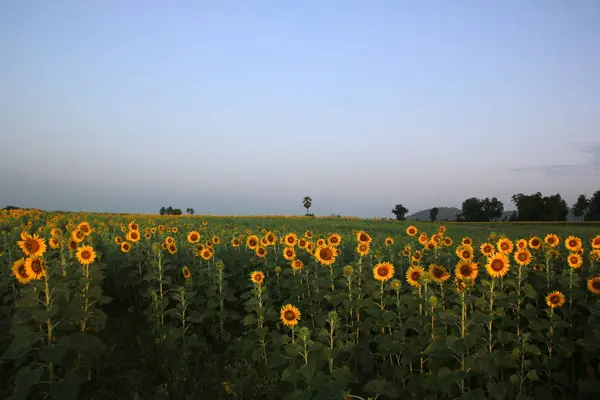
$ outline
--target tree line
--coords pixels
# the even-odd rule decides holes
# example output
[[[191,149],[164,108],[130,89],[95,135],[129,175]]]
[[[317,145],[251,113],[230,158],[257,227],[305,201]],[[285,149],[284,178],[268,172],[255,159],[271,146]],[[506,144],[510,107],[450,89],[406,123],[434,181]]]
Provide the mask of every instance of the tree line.
[[[522,193],[514,194],[510,199],[516,208],[510,216],[504,216],[504,203],[495,197],[478,198],[472,197],[464,200],[461,207],[461,211],[457,216],[456,221],[473,222],[512,221],[566,221],[570,211],[576,218],[581,218],[585,221],[600,221],[600,189],[589,198],[582,193],[570,207],[560,194],[543,195],[539,192],[527,195]],[[408,210],[399,203],[392,211],[397,220],[404,220]],[[435,207],[428,212],[431,222],[436,221],[439,209]]]

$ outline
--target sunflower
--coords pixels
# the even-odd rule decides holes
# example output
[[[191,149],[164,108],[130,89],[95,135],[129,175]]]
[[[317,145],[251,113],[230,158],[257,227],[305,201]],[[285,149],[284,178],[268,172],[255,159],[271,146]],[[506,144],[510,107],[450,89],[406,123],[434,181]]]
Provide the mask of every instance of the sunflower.
[[[220,237],[218,236],[214,236],[212,239],[212,243],[216,245],[217,245],[221,243]]]
[[[572,236],[570,236],[565,239],[565,248],[570,251],[575,252],[582,248],[582,240],[578,237]]]
[[[201,258],[205,260],[209,260],[213,257],[213,253],[211,249],[205,248],[201,253]]]
[[[259,240],[258,236],[254,235],[251,235],[247,237],[246,242],[246,247],[251,250],[255,250],[259,245]]]
[[[316,248],[315,255],[316,260],[321,264],[329,266],[333,264],[336,260],[337,254],[338,256],[338,251],[336,247],[329,245],[327,246],[321,246]]]
[[[291,267],[292,265],[293,270],[301,270],[303,267],[303,263],[301,260],[297,259],[291,262]]]
[[[72,239],[69,243],[69,250],[72,251],[76,250],[78,247],[79,243],[77,241],[73,240]]]
[[[464,237],[461,241],[462,244],[465,245],[472,246],[473,242],[471,238],[469,237]]]
[[[497,248],[500,253],[508,254],[512,252],[514,248],[514,246],[511,240],[507,238],[500,238],[497,243]]]
[[[84,265],[88,265],[94,262],[97,256],[96,252],[95,251],[92,246],[83,246],[78,248],[76,253],[76,257],[80,264]]]
[[[238,248],[240,245],[240,239],[238,238],[233,238],[231,241],[231,246],[235,248]]]
[[[352,266],[348,265],[346,265],[343,269],[343,273],[346,278],[348,278],[352,275],[353,271],[353,270]]]
[[[541,248],[542,244],[542,239],[536,236],[532,236],[529,240],[529,247],[536,250]]]
[[[172,227],[171,230],[171,232],[175,234],[179,231],[178,227]]]
[[[521,266],[526,266],[530,264],[532,260],[532,255],[530,251],[526,248],[521,248],[514,253],[513,257],[516,263]]]
[[[570,253],[568,257],[567,258],[568,264],[570,268],[577,269],[581,267],[583,263],[583,258],[580,254],[576,253]]]
[[[288,247],[284,249],[283,254],[284,258],[289,261],[293,260],[296,256],[296,255],[295,251],[293,247]]]
[[[593,249],[600,249],[600,235],[598,235],[591,239],[591,244]]]
[[[310,239],[311,237],[312,239],[313,235],[311,231],[307,230],[304,235],[305,237]]]
[[[356,248],[356,252],[361,256],[365,256],[369,254],[370,250],[370,246],[366,243],[359,243]]]
[[[251,282],[257,285],[262,285],[263,282],[265,277],[263,273],[260,271],[254,271],[250,274],[250,278]]]
[[[173,237],[169,236],[168,235],[165,239],[165,244],[168,245],[173,244],[175,243],[175,239]]]
[[[298,246],[301,248],[305,248],[307,243],[309,242],[305,239],[307,238],[300,238],[298,241]]]
[[[51,249],[56,249],[60,247],[60,242],[58,238],[56,237],[51,237],[49,240],[49,245]]]
[[[558,308],[562,307],[565,303],[565,297],[563,293],[559,291],[555,291],[548,294],[545,299],[546,300],[546,304],[553,309],[558,307]]]
[[[81,222],[78,226],[78,229],[82,231],[86,236],[90,234],[91,234],[92,230],[90,225],[88,222],[84,221],[85,222]]]
[[[330,235],[328,239],[328,244],[334,246],[339,246],[341,243],[341,237],[339,234],[335,233],[331,235]]]
[[[357,241],[361,243],[365,243],[370,244],[372,240],[371,236],[362,230],[357,232],[356,237]]]
[[[411,249],[405,247],[402,252],[402,255],[405,257],[410,257],[411,255]]]
[[[422,233],[419,235],[418,242],[422,245],[426,245],[426,244],[429,240],[429,238],[427,234],[426,233]]]
[[[298,308],[290,304],[287,304],[281,308],[280,313],[280,320],[285,326],[292,327],[296,326],[301,318],[301,314]]]
[[[387,262],[382,262],[384,263],[379,263],[373,267],[373,275],[375,279],[381,282],[387,281],[393,277],[395,271],[394,267],[391,263]]]
[[[76,243],[81,243],[85,238],[86,236],[84,232],[79,229],[76,228],[76,229],[72,231],[71,236],[72,240],[78,242]]]
[[[500,278],[505,276],[508,272],[510,268],[508,257],[502,253],[497,253],[487,258],[486,270],[492,278]]]
[[[134,222],[136,221],[130,221],[128,225],[128,229],[132,231],[136,231],[139,230],[139,226]]]
[[[123,240],[120,236],[115,236],[114,241],[117,244],[121,244]]]
[[[262,237],[260,240],[261,246],[266,247],[270,244],[268,242],[266,238],[267,237]]]
[[[186,266],[185,265],[182,269],[182,273],[185,280],[186,278],[186,280],[190,279],[192,275],[190,269]]]
[[[131,247],[130,243],[129,243],[125,241],[120,244],[120,248],[121,252],[126,253],[130,251]]]
[[[600,294],[600,276],[596,276],[589,279],[588,278],[587,285],[587,289],[592,293],[598,295]]]
[[[289,233],[285,235],[283,240],[286,246],[295,246],[298,240],[297,234],[295,233]]]
[[[527,247],[528,245],[528,243],[526,239],[519,239],[516,243],[516,247],[519,249],[523,249]]]
[[[25,267],[25,259],[21,258],[14,263],[11,268],[13,276],[17,279],[20,284],[25,284],[31,281],[33,278],[27,271]]]
[[[275,245],[276,241],[276,235],[272,232],[269,231],[265,236],[269,246],[271,246]]]
[[[444,246],[448,247],[452,246],[453,242],[451,238],[449,237],[444,237],[442,243],[443,241]]]
[[[457,278],[463,281],[469,280],[473,281],[477,278],[479,269],[478,265],[470,260],[465,259],[461,259],[457,264],[455,270],[455,274]]]
[[[555,247],[559,245],[560,241],[559,237],[555,234],[547,234],[544,239],[545,243],[552,247]]]
[[[480,252],[486,257],[487,257],[491,256],[494,252],[495,251],[494,247],[491,243],[485,242],[480,245]]]
[[[144,236],[147,240],[152,238],[152,234],[149,232],[145,232]]]
[[[188,243],[193,244],[194,244],[198,243],[200,239],[200,235],[199,232],[195,231],[190,231],[187,235],[187,239]]]
[[[414,226],[410,226],[406,228],[406,232],[410,237],[414,236],[418,233],[418,229]]]
[[[446,232],[446,227],[444,225],[440,225],[440,227],[438,229],[438,233],[442,235]]]
[[[36,257],[30,257],[25,260],[24,266],[26,270],[28,275],[33,279],[38,280],[45,276],[46,272],[45,265],[44,261],[40,258]]]
[[[317,247],[321,247],[326,246],[326,241],[323,239],[318,239],[316,243]]]
[[[389,237],[388,236],[385,240],[385,244],[386,246],[390,246],[394,244],[394,239]]]
[[[171,243],[173,244],[167,245],[167,250],[171,255],[175,255],[173,254],[177,253],[177,245],[175,243]]]
[[[36,234],[32,235],[25,238],[25,239],[17,242],[18,245],[25,254],[25,255],[30,257],[34,256],[38,257],[43,255],[46,252],[47,248],[45,243],[45,239],[41,238]]]
[[[474,256],[473,247],[472,249],[471,245],[461,244],[463,245],[458,246],[456,250],[456,254],[460,259],[467,260],[471,260]]]
[[[425,246],[426,249],[428,250],[432,250],[436,248],[437,247],[436,243],[432,240],[430,240]]]
[[[409,267],[406,273],[406,278],[408,283],[412,286],[417,288],[421,287],[421,283],[419,281],[424,274],[425,271],[422,267],[413,265]]]
[[[450,274],[446,271],[444,267],[436,265],[437,264],[430,264],[429,269],[428,271],[432,278],[436,283],[441,284],[448,280],[450,278]]]

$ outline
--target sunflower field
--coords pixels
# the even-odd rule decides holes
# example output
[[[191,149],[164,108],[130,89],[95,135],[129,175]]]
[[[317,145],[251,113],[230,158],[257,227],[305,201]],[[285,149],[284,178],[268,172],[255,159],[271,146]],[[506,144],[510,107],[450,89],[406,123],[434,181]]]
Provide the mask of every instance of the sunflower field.
[[[0,216],[0,399],[27,399],[451,399],[588,399],[600,393],[600,225],[498,224],[491,228],[484,225],[409,223],[347,218],[168,216],[56,213],[5,209]]]

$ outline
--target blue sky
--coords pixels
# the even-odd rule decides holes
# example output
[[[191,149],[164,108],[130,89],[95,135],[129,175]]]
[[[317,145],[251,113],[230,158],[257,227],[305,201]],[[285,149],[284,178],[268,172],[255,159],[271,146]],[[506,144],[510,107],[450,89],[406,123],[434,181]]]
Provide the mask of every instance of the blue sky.
[[[459,206],[466,197],[498,196],[510,210],[509,197],[515,193],[561,193],[571,204],[578,194],[600,190],[600,0],[386,1],[115,1],[0,1],[0,203],[47,209],[124,212],[156,212],[160,206],[194,207],[197,212],[221,214],[302,214],[302,197],[313,197],[313,213],[392,217],[390,210],[399,202],[414,212],[434,206]]]

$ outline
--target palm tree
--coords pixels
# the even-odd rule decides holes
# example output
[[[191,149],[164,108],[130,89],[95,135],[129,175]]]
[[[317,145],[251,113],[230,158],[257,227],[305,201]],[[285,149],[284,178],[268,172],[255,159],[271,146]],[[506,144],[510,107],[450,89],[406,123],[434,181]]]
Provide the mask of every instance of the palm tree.
[[[307,196],[303,198],[303,205],[307,210],[306,215],[308,215],[308,212],[310,208],[312,205],[312,201],[311,197]]]

